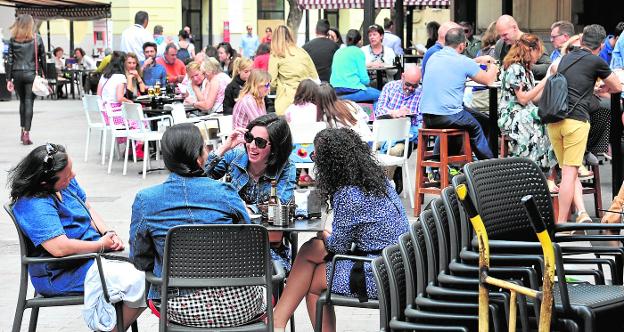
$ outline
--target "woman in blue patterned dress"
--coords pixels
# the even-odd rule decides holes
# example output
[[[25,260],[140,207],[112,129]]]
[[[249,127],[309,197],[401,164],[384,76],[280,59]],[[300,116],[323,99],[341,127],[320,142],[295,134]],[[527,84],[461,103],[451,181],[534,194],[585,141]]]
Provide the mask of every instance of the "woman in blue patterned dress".
[[[282,331],[301,300],[305,297],[309,315],[313,324],[317,299],[327,287],[331,265],[326,263],[330,260],[333,254],[354,254],[373,258],[379,256],[383,248],[398,242],[399,235],[408,231],[408,220],[400,199],[390,185],[383,170],[377,163],[371,153],[369,146],[361,140],[357,133],[347,128],[330,128],[319,132],[314,141],[315,151],[314,155],[317,186],[323,198],[331,203],[334,216],[332,224],[332,231],[323,231],[303,245],[293,264],[285,291],[275,307],[274,316],[275,331]],[[376,287],[371,267],[367,262],[363,267],[350,261],[341,261],[336,265],[332,293],[351,296],[376,298]],[[323,331],[335,331],[335,316],[332,308],[324,307]],[[349,286],[351,279],[355,280],[353,289]],[[355,243],[355,251],[351,250]]]

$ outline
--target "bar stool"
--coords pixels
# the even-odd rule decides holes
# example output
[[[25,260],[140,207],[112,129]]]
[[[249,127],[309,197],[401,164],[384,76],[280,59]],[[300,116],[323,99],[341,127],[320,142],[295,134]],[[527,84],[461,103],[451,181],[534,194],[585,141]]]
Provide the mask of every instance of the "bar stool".
[[[416,166],[416,181],[414,215],[417,216],[420,214],[421,206],[424,200],[424,194],[434,194],[439,196],[442,189],[449,184],[448,164],[465,164],[472,161],[472,153],[468,131],[460,129],[435,129],[421,128],[418,132],[418,142]],[[456,155],[449,155],[448,150],[449,137],[463,136],[463,153]],[[439,138],[440,144],[440,152],[439,161],[432,160],[433,151],[427,149],[428,145],[428,140],[434,137]],[[426,171],[426,167],[438,168],[440,176],[440,182],[427,182]]]

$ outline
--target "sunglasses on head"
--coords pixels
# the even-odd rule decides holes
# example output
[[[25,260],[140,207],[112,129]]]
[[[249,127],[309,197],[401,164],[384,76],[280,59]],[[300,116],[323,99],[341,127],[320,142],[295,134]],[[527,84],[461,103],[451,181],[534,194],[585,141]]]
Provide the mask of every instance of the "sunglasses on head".
[[[270,144],[270,142],[263,138],[259,137],[254,137],[252,133],[247,131],[244,135],[244,139],[246,143],[250,144],[253,142],[255,142],[256,147],[260,149],[262,149],[266,148],[266,146]]]
[[[46,155],[43,160],[44,170],[45,173],[52,171],[54,164],[54,156],[58,151],[58,147],[54,144],[50,143],[46,143]]]

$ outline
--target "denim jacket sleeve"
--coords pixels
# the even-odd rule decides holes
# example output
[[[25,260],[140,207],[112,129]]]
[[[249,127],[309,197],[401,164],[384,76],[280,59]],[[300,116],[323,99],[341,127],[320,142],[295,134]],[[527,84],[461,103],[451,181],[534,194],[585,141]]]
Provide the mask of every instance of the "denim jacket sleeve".
[[[296,184],[296,168],[294,164],[289,160],[282,171],[278,179],[277,189],[280,200],[282,204],[286,204],[294,200],[294,192]]]
[[[228,168],[231,161],[231,156],[232,149],[224,154],[224,156],[220,157],[213,151],[210,152],[204,166],[204,170],[209,177],[216,180],[221,179],[226,173]]]
[[[155,254],[156,250],[153,240],[143,221],[143,206],[140,191],[136,196],[132,207],[132,211],[129,242],[130,248],[129,258],[138,270],[147,271],[152,271],[154,267]]]

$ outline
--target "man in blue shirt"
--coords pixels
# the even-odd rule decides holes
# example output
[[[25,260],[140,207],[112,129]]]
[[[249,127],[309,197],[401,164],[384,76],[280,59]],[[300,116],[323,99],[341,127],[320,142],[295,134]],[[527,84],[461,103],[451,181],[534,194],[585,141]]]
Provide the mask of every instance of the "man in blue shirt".
[[[551,25],[550,40],[554,49],[551,54],[550,57],[551,62],[560,57],[561,55],[561,48],[574,34],[574,25],[567,21],[557,21]]]
[[[610,65],[611,69],[621,68],[623,63],[622,56],[624,56],[624,52],[622,52],[623,45],[621,41],[620,41],[622,33],[624,30],[624,22],[619,22],[616,26],[613,35],[608,35],[605,39],[603,44],[604,46],[599,55],[602,58]],[[614,67],[612,64],[612,60],[614,56],[619,43],[619,48],[617,52],[618,59],[616,61],[619,65],[619,67]]]
[[[445,39],[445,47],[430,57],[428,71],[424,74],[422,95],[420,103],[420,110],[423,114],[423,118],[426,128],[451,128],[464,129],[469,132],[471,144],[473,150],[478,159],[485,159],[493,157],[482,129],[477,120],[463,107],[463,96],[466,78],[470,78],[476,82],[486,85],[492,84],[495,80],[498,72],[497,66],[487,62],[487,71],[482,70],[477,62],[461,54],[465,48],[466,39],[463,29],[459,27],[448,30]],[[482,57],[481,62],[487,59]]]
[[[156,82],[160,82],[161,86],[165,87],[167,83],[167,78],[166,69],[161,65],[156,62],[157,47],[156,43],[151,42],[147,42],[143,44],[143,53],[146,59],[141,65],[141,69],[143,73],[143,80],[147,86],[152,86],[156,84]]]
[[[252,58],[255,54],[259,44],[258,36],[253,33],[253,29],[251,25],[246,26],[247,34],[241,36],[241,39],[239,49],[239,53],[248,58]]]
[[[439,51],[444,47],[445,43],[445,36],[450,29],[455,28],[461,28],[461,26],[454,22],[450,21],[442,24],[438,30],[438,39],[434,45],[434,46],[430,47],[427,51],[423,57],[421,66],[422,76],[424,81],[425,69],[430,56]]]

